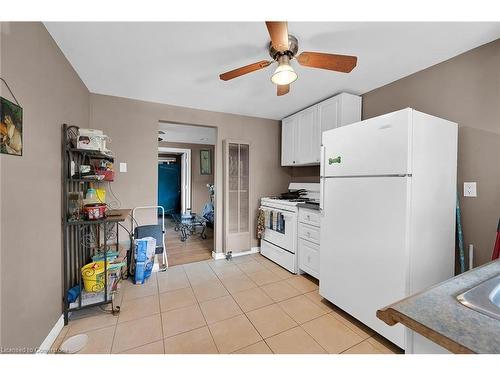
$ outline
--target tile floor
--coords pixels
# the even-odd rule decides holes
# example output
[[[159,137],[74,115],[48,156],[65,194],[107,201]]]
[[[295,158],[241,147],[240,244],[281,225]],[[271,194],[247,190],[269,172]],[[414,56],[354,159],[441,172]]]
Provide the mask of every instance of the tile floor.
[[[121,307],[120,315],[114,316],[97,309],[70,320],[53,345],[53,349],[57,349],[64,339],[79,333],[85,333],[90,337],[87,346],[79,353],[166,353],[237,353],[241,354],[274,353],[329,353],[364,354],[401,353],[399,349],[347,314],[326,301],[319,295],[317,281],[311,277],[293,275],[262,256],[255,254],[229,260],[210,260],[170,267],[166,272],[153,274],[145,285],[134,285],[128,281],[124,281],[116,300]]]

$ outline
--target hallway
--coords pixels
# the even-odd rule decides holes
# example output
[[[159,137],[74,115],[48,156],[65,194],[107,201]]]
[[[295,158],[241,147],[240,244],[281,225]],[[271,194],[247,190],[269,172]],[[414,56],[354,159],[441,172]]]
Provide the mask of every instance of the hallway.
[[[206,239],[202,239],[200,235],[200,228],[186,239],[186,241],[181,241],[179,231],[175,231],[175,222],[169,217],[166,221],[166,238],[167,256],[170,267],[180,265],[207,260],[212,258],[212,252],[214,248],[214,244],[213,229],[207,227],[205,233],[207,237]]]

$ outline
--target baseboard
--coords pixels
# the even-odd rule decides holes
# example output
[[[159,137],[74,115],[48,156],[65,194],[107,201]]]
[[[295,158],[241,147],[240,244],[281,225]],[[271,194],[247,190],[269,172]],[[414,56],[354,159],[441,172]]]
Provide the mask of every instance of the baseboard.
[[[53,344],[57,338],[64,326],[64,315],[61,315],[49,333],[40,346],[37,350],[36,354],[48,354]]]
[[[242,252],[234,253],[233,252],[232,257],[235,257],[247,255],[258,253],[260,252],[260,247],[252,247],[250,250]],[[212,252],[212,258],[216,260],[225,259],[225,253],[221,252]]]
[[[244,254],[239,253],[238,255],[244,255],[258,253],[260,252],[260,247],[258,246],[254,247],[252,247],[249,251]]]
[[[222,252],[216,252],[212,251],[212,258],[215,260],[225,259],[225,254]]]

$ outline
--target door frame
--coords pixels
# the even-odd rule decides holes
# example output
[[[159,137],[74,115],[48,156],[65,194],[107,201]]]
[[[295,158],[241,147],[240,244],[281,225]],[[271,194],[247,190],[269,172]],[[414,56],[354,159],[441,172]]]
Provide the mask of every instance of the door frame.
[[[187,209],[191,209],[191,149],[176,148],[166,147],[158,147],[158,153],[166,153],[177,154],[181,155],[181,207],[182,213],[186,213]],[[158,162],[162,161],[158,157]]]

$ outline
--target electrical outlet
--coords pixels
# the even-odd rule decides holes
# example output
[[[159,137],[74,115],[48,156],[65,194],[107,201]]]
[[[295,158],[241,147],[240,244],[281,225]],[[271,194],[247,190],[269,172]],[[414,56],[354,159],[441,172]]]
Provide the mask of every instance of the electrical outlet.
[[[477,197],[477,191],[476,182],[464,182],[464,197]]]
[[[127,171],[127,163],[125,163],[121,162],[119,165],[119,169],[121,173],[126,173]]]

